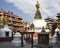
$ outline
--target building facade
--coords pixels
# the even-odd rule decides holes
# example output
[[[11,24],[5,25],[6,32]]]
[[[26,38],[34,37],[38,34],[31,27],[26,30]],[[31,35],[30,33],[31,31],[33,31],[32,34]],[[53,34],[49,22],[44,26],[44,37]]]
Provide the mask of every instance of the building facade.
[[[60,30],[60,12],[59,14],[58,12],[56,17],[58,18],[57,21],[57,26]]]
[[[7,24],[11,30],[12,29],[14,31],[20,31],[21,28],[23,28],[22,18],[21,17],[14,14],[13,13],[13,12],[8,11],[7,13],[4,9],[0,9],[0,28],[5,27],[3,26]]]

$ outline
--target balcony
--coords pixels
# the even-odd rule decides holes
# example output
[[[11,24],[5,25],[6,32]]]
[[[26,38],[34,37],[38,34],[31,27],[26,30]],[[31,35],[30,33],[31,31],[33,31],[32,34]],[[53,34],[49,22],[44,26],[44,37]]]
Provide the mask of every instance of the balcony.
[[[12,21],[12,19],[11,18],[7,18],[7,20]]]
[[[19,16],[17,16],[17,20],[21,20],[23,19]]]
[[[11,20],[14,22],[16,22],[16,20],[14,19]]]
[[[10,25],[12,25],[12,22],[7,23]]]
[[[16,22],[20,22],[19,23],[23,21],[21,20],[17,20],[16,18]]]
[[[13,26],[18,26],[19,27],[24,25],[22,24],[21,24],[15,23],[17,24],[13,24]]]
[[[17,26],[17,24],[13,24],[13,26]]]
[[[23,27],[23,24],[20,24],[22,25],[18,25],[21,26]]]

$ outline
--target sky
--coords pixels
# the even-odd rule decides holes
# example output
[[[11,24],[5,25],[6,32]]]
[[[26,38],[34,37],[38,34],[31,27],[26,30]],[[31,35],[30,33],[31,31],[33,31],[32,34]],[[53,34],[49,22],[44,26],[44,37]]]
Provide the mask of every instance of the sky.
[[[35,14],[36,10],[35,3],[36,5],[37,0],[0,0],[0,8],[2,8],[6,11],[8,12],[8,11],[12,12],[17,15],[22,17],[23,20],[29,20],[27,21],[32,22],[34,19]],[[59,13],[60,11],[60,0],[38,0],[40,4],[40,10],[42,18],[45,19],[48,17],[50,17],[54,19],[56,19],[57,13]]]

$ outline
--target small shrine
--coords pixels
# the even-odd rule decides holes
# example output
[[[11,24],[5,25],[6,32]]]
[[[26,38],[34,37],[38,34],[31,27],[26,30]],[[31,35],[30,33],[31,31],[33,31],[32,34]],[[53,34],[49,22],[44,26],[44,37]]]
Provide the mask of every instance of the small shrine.
[[[12,39],[12,32],[9,28],[8,25],[5,25],[4,28],[3,27],[0,31],[0,37],[1,41],[11,41]]]
[[[13,38],[12,42],[15,43],[21,43],[21,34],[18,32],[16,32],[14,36],[13,34]]]

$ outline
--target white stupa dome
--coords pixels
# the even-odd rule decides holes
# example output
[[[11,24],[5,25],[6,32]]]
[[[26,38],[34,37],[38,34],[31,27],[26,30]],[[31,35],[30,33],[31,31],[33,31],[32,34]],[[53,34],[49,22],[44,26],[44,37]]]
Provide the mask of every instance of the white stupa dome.
[[[35,28],[42,28],[44,26],[46,29],[46,24],[47,24],[44,20],[40,19],[41,20],[34,20],[33,23]]]
[[[18,32],[16,32],[14,36],[15,37],[21,37],[21,34]]]
[[[1,33],[3,30],[3,32],[8,31],[8,32],[12,32],[6,24],[4,27],[4,28],[1,29]]]
[[[55,32],[59,32],[60,31],[58,27],[57,29],[56,27]]]

